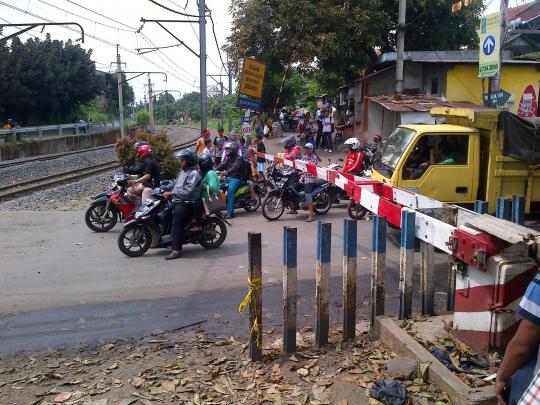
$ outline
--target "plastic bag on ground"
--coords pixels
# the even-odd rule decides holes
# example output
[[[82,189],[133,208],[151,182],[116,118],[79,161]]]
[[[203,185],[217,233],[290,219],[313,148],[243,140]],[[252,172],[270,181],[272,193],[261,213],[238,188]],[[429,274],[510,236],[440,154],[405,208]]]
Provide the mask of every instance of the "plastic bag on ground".
[[[374,383],[370,390],[371,397],[386,404],[391,405],[402,405],[406,402],[407,392],[403,385],[397,381],[393,380],[379,380]]]

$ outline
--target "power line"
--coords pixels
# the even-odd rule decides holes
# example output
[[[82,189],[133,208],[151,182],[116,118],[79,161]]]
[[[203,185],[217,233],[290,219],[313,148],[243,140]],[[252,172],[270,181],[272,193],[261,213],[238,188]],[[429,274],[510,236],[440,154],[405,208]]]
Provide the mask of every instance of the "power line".
[[[195,87],[193,84],[185,80],[173,73],[159,65],[155,62],[149,59],[142,55],[139,55],[134,51],[128,48],[121,46],[118,47],[124,51],[137,56],[158,67],[162,70],[167,70],[174,77],[186,84],[190,85],[191,87]],[[54,21],[24,10],[14,6],[7,4],[0,0],[0,4],[20,12],[27,14],[36,18],[42,19],[48,22],[54,22]],[[87,34],[87,36],[110,46],[116,48],[116,44],[102,38],[93,35]],[[71,31],[78,32],[74,29],[70,27],[66,26],[60,26],[63,28]],[[66,1],[72,2],[71,0]]]
[[[199,16],[180,12],[181,11],[177,11],[170,8],[161,4],[154,0],[147,0],[154,4],[168,11],[187,17],[192,17],[199,18]]]
[[[137,29],[128,25],[125,24],[117,20],[113,19],[98,12],[81,5],[71,0],[66,0],[67,2],[91,12],[104,18],[111,21],[128,28],[134,31],[138,30]]]
[[[221,54],[221,49],[220,49],[215,30],[215,25],[212,16],[211,10],[209,8],[208,10],[210,11],[209,16],[210,19],[212,24],[212,29],[213,35],[218,52],[219,57],[221,61],[225,73],[229,74],[229,73],[226,67]]]

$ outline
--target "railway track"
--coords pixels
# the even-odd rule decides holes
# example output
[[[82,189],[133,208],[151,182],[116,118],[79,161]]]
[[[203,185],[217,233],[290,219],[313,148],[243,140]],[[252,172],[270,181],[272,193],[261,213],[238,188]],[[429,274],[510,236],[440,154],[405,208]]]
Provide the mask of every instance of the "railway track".
[[[9,185],[0,186],[0,201],[7,201],[15,198],[33,193],[33,192],[58,186],[76,181],[83,178],[112,170],[118,167],[119,163],[115,160],[97,164],[90,166],[67,171],[62,173],[42,177]],[[173,146],[172,149],[176,151],[196,145],[196,138]]]

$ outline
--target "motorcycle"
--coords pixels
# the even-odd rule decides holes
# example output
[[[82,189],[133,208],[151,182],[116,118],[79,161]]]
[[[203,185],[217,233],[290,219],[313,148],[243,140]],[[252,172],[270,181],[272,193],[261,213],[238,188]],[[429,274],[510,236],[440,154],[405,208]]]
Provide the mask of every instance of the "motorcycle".
[[[302,184],[298,182],[294,187],[291,185],[293,176],[299,176],[294,172],[284,172],[278,169],[274,169],[278,171],[276,178],[275,189],[269,191],[262,205],[262,211],[263,215],[267,220],[271,221],[279,219],[283,214],[286,207],[293,210],[301,209],[306,210],[307,206]],[[313,195],[313,203],[314,213],[318,215],[324,215],[331,209],[333,201],[330,182],[320,179],[316,179],[315,188],[312,193]]]
[[[332,190],[334,202],[339,202],[344,200],[348,200],[347,208],[347,212],[350,218],[356,220],[360,220],[364,218],[367,213],[367,209],[362,206],[357,202],[351,199],[347,192],[341,188],[333,185]],[[340,164],[330,164],[329,167],[330,169],[338,171],[342,168]],[[362,173],[365,177],[369,177],[370,175],[369,169],[364,166],[364,172]],[[338,161],[343,162],[343,159],[338,159]]]
[[[258,185],[258,183],[254,183],[255,195],[255,201],[253,201],[251,195],[249,187],[247,184],[243,184],[236,190],[235,195],[235,202],[234,209],[243,208],[247,212],[252,212],[257,210],[261,204],[261,198],[264,194],[263,188]],[[226,191],[228,187],[228,182],[223,182],[220,187],[224,191]]]
[[[85,214],[85,223],[90,229],[96,232],[106,232],[112,229],[119,219],[129,221],[133,219],[136,208],[136,204],[129,199],[127,195],[129,176],[123,173],[118,173],[114,175],[112,184],[108,190],[95,196]]]
[[[151,248],[165,248],[170,247],[172,240],[171,230],[174,205],[170,200],[163,197],[160,189],[155,189],[150,198],[147,199],[136,213],[131,221],[127,222],[118,237],[118,247],[127,257],[135,257],[142,256]],[[191,220],[185,227],[183,244],[198,244],[207,249],[214,249],[220,247],[226,239],[227,233],[226,224],[230,225],[219,212],[203,216],[201,223],[202,230],[193,232]]]

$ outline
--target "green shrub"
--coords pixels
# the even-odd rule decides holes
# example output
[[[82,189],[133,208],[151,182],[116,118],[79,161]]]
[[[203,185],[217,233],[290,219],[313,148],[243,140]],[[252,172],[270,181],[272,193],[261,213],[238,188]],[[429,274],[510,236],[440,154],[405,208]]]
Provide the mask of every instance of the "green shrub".
[[[137,125],[148,125],[150,122],[150,118],[149,113],[143,110],[136,112],[136,119]]]
[[[118,140],[115,147],[118,160],[121,165],[134,165],[137,161],[137,156],[133,146],[136,142],[144,140],[148,142],[152,147],[156,158],[160,164],[163,179],[171,179],[177,177],[180,167],[179,161],[175,157],[173,153],[172,147],[165,132],[161,132],[154,136],[146,132],[146,133],[140,128],[135,131],[133,135]]]

